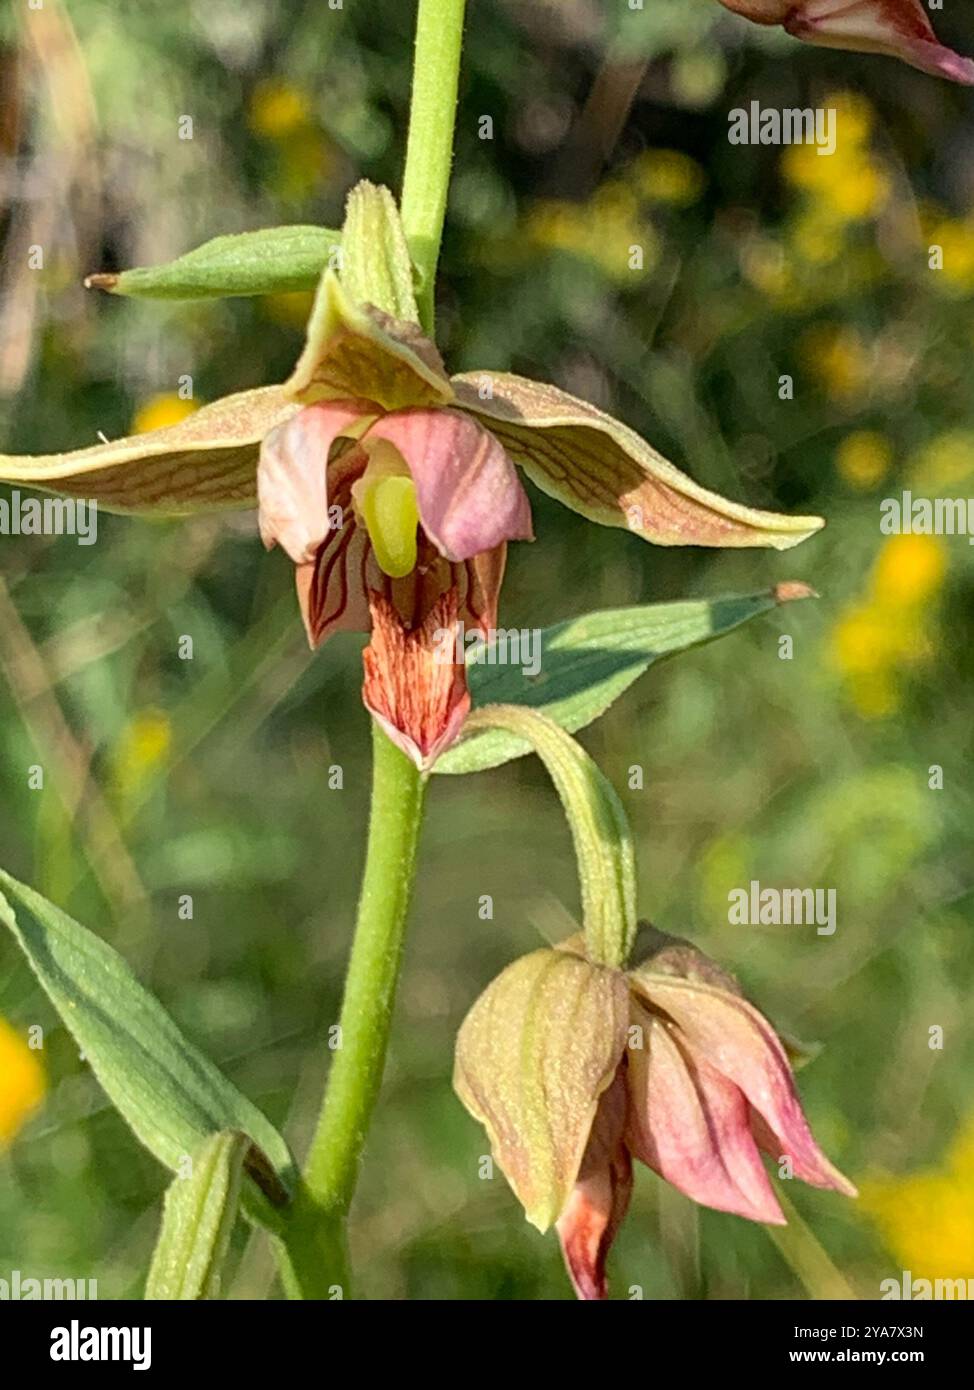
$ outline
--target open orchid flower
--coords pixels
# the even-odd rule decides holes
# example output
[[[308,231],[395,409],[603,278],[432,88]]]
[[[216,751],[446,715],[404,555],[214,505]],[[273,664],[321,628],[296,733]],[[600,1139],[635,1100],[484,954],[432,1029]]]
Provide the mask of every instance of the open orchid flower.
[[[796,38],[824,46],[893,56],[929,74],[967,85],[974,85],[974,62],[939,44],[922,0],[720,0],[725,7],[759,24],[783,26],[787,32]]]
[[[855,1196],[855,1189],[817,1147],[802,1110],[786,1048],[772,1026],[742,995],[737,983],[691,944],[643,926],[648,953],[625,973],[587,960],[581,936],[521,958],[506,969],[473,1005],[458,1035],[454,1084],[461,1101],[488,1130],[495,1158],[524,1207],[528,1220],[543,1231],[556,1222],[570,1276],[580,1299],[606,1298],[605,1257],[630,1202],[633,1157],[640,1160],[694,1201],[762,1223],[785,1223],[759,1150],[809,1184]]]
[[[416,699],[389,676],[366,681],[366,703],[423,769],[458,731],[464,706],[457,672],[432,671],[431,650],[442,625],[430,627],[430,614],[447,594],[447,622],[487,631],[494,623],[508,540],[532,539],[531,511],[515,463],[543,490],[595,522],[627,529],[659,545],[792,547],[820,528],[820,518],[785,516],[744,507],[697,486],[622,423],[554,387],[499,372],[448,377],[436,348],[417,325],[350,301],[333,271],[326,272],[319,287],[302,356],[287,384],[240,393],[207,406],[176,426],[62,455],[0,459],[0,480],[95,500],[109,510],[170,515],[257,503],[264,544],[280,543],[295,564],[300,607],[312,647],[338,628],[370,631],[377,612],[388,629],[382,649],[409,655],[399,681],[424,679]],[[419,719],[422,727],[402,726],[407,712]]]

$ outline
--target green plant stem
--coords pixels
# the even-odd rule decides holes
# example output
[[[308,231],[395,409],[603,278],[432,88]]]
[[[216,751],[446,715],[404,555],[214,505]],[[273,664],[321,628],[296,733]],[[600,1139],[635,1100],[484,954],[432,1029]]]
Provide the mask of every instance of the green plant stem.
[[[410,120],[401,204],[401,214],[410,254],[419,275],[417,296],[421,323],[427,333],[433,333],[435,280],[446,207],[453,151],[454,132],[465,0],[419,0],[417,21]]]
[[[290,1267],[289,1292],[299,1297],[328,1298],[337,1287],[348,1297],[349,1273],[345,1236],[347,1213],[355,1190],[361,1154],[383,1076],[422,817],[425,781],[412,763],[373,722],[373,786],[366,861],[340,1020],[340,1044],[334,1052],[323,1105],[306,1163],[303,1186],[292,1207],[283,1238]]]

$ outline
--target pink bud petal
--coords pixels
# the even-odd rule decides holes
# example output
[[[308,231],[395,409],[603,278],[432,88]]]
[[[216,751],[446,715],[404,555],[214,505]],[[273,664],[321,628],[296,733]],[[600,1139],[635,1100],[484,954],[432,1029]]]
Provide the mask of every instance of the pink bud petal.
[[[605,1270],[606,1258],[628,1208],[632,1189],[632,1162],[624,1141],[628,1095],[624,1068],[620,1070],[601,1098],[575,1185],[557,1224],[565,1262],[578,1298],[584,1300],[604,1300],[607,1296]]]
[[[673,1020],[696,1065],[704,1058],[717,1072],[740,1089],[777,1138],[781,1153],[791,1157],[794,1175],[811,1184],[856,1196],[856,1189],[829,1161],[815,1142],[804,1115],[785,1050],[770,1023],[747,1001],[723,990],[697,982],[646,973],[632,980],[636,989]]]
[[[396,411],[379,418],[371,427],[366,439],[384,439],[394,445],[407,463],[414,482],[421,525],[442,555],[452,561],[462,561],[509,540],[531,540],[533,535],[529,502],[511,460],[492,434],[468,415],[454,409],[414,409]]]
[[[630,1102],[628,1144],[635,1155],[685,1194],[701,1204],[769,1224],[785,1223],[750,1130],[747,1101],[739,1088],[713,1068],[703,1057],[687,1048],[679,1031],[634,1003],[632,1020],[643,1028],[643,1047],[628,1050]]]
[[[335,401],[312,404],[272,431],[262,441],[257,475],[260,535],[267,549],[279,542],[296,564],[310,563],[329,530],[327,475],[330,449],[336,438],[376,408],[365,401]]]

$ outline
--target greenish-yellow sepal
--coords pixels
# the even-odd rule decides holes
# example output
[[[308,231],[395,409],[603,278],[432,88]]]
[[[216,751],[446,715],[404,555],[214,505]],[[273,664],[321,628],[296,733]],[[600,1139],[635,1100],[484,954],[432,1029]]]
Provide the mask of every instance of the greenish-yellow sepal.
[[[454,1086],[464,1106],[486,1127],[495,1159],[523,1205],[528,1220],[543,1232],[559,1217],[575,1182],[600,1096],[611,1082],[625,1047],[629,993],[624,975],[564,952],[542,949],[512,963],[484,992],[471,1009],[458,1034]]]
[[[373,307],[354,304],[332,270],[322,277],[309,321],[305,347],[286,388],[291,397],[305,405],[319,400],[362,399],[374,402],[385,410],[450,403],[454,392],[436,347],[415,324],[402,322]]]

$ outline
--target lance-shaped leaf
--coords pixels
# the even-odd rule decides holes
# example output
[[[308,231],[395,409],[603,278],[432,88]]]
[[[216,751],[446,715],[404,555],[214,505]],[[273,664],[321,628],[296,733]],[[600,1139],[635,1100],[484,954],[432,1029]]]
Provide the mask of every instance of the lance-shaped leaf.
[[[454,393],[437,349],[416,324],[403,322],[372,306],[355,304],[329,269],[322,278],[309,321],[305,347],[286,388],[291,397],[305,405],[321,400],[365,398],[387,410],[450,403]]]
[[[244,1162],[253,1145],[249,1136],[230,1130],[210,1136],[192,1157],[190,1174],[176,1176],[165,1196],[163,1220],[146,1285],[145,1300],[166,1301],[204,1300],[218,1297],[222,1269],[238,1212]]]
[[[523,707],[489,704],[470,716],[466,724],[473,730],[500,729],[526,741],[544,763],[562,802],[571,829],[580,882],[586,955],[590,961],[620,968],[628,958],[637,932],[636,909],[635,859],[630,826],[617,793],[588,754],[569,734],[543,715]]]
[[[118,953],[39,894],[0,869],[0,922],[7,926],[26,955],[31,968],[113,1104],[136,1135],[157,1159],[174,1172],[215,1132],[236,1129],[248,1135],[255,1146],[248,1160],[248,1170],[268,1202],[258,1201],[256,1215],[273,1223],[269,1204],[283,1205],[294,1182],[294,1165],[286,1143],[271,1123],[182,1033],[158,1001],[142,987]]]
[[[508,632],[491,644],[476,648],[468,665],[468,683],[475,708],[494,703],[514,704],[536,709],[571,733],[583,728],[603,714],[624,691],[656,661],[715,639],[783,603],[813,595],[809,586],[793,581],[756,594],[708,600],[693,600],[600,611],[535,632]],[[531,751],[529,743],[508,730],[484,729],[469,723],[461,740],[435,763],[436,773],[461,774],[497,766]]]
[[[678,470],[629,427],[585,401],[552,386],[506,373],[471,373],[451,378],[459,405],[479,415],[540,489],[593,522],[629,530],[654,544],[735,547],[767,546],[781,550],[792,548],[823,527],[822,518],[784,515],[749,508],[706,490]]]
[[[512,963],[484,992],[467,1015],[458,1036],[454,1080],[455,1090],[468,1111],[486,1127],[495,1158],[522,1204],[528,1220],[543,1232],[557,1219],[573,1189],[601,1093],[609,1086],[625,1045],[629,996],[624,976],[564,952],[542,949]]]
[[[198,410],[177,425],[65,453],[39,456],[0,456],[0,481],[96,501],[99,506],[111,511],[174,515],[255,505],[257,461],[261,439],[276,425],[288,419],[297,409],[278,385],[230,395]]]
[[[314,289],[327,265],[337,265],[341,234],[335,231],[308,225],[297,225],[262,229],[243,233],[218,236],[170,262],[154,266],[134,268],[116,273],[94,273],[85,278],[85,286],[124,296],[174,300],[258,295]]]

